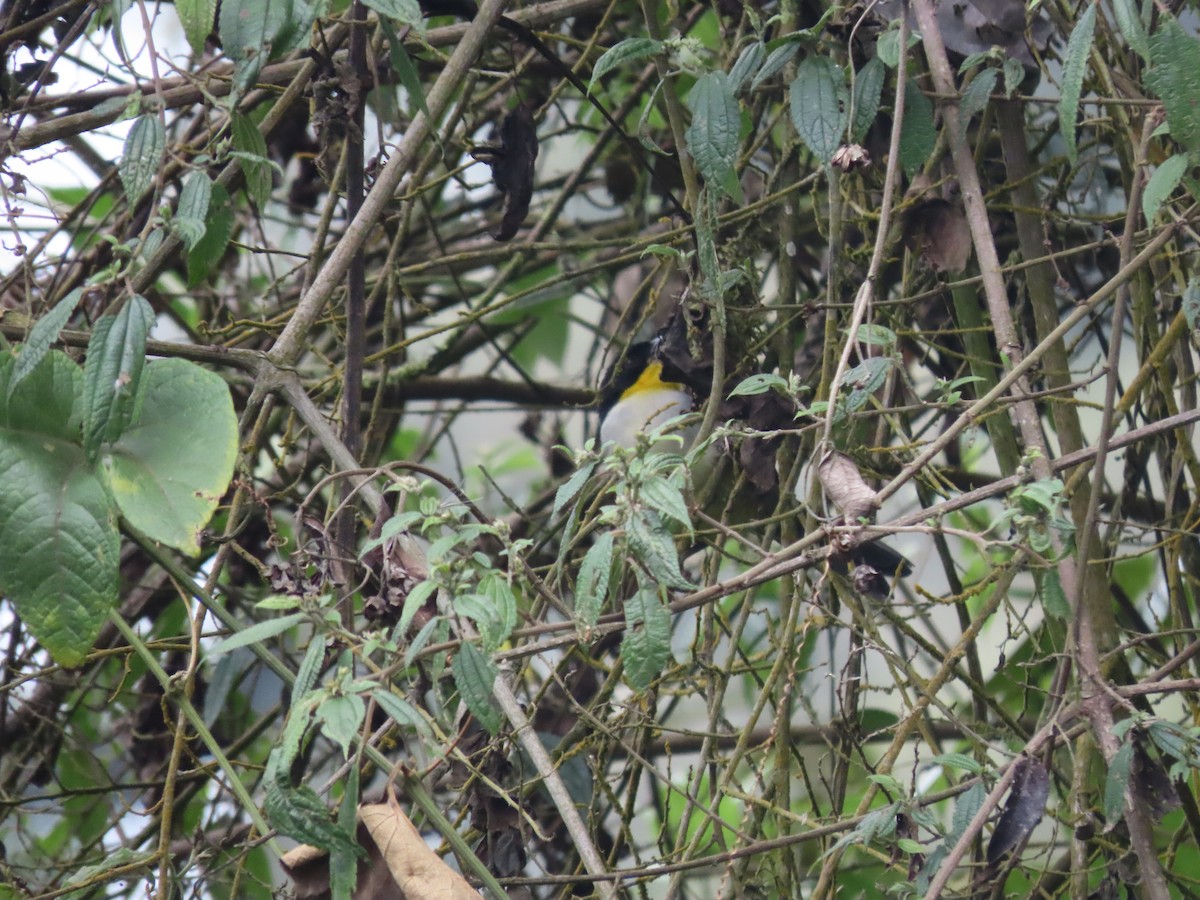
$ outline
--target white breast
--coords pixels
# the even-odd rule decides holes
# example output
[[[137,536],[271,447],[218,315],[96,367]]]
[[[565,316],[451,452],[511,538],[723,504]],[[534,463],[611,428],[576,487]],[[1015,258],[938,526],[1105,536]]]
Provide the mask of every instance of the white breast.
[[[691,396],[684,390],[673,389],[658,391],[639,391],[618,401],[605,417],[600,429],[601,444],[611,441],[625,447],[635,447],[638,434],[653,430],[671,419],[691,411],[693,407]],[[695,429],[686,429],[680,432],[685,442],[680,449],[686,449],[689,438],[688,432]]]

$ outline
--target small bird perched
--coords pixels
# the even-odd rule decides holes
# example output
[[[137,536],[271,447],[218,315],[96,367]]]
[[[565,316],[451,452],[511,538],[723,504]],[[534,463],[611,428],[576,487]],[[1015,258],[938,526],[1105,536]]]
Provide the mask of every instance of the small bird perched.
[[[695,405],[692,394],[683,383],[664,381],[663,362],[658,358],[659,338],[633,344],[625,354],[610,370],[601,389],[600,418],[600,444],[611,442],[624,447],[635,447],[639,435],[654,430],[674,418],[692,411]]]
[[[641,435],[651,432],[675,418],[694,411],[697,405],[695,395],[686,383],[668,378],[687,376],[663,356],[664,335],[660,332],[653,339],[632,344],[620,359],[608,370],[600,389],[600,444],[612,443],[627,448],[635,448]],[[877,576],[909,575],[912,570],[911,563],[899,553],[878,541],[857,546],[851,557],[861,570],[865,587],[872,569]],[[713,475],[719,453],[714,446],[704,453],[707,463],[692,471],[694,486],[703,493],[706,481]],[[753,457],[773,458],[774,442],[749,453],[750,443],[744,443],[739,453],[730,455],[735,466],[750,463]],[[752,506],[773,508],[777,492],[759,491],[750,490],[739,493],[739,505],[746,506],[741,494],[749,494]],[[696,426],[681,428],[679,433],[683,440],[682,450],[686,450],[695,434]],[[869,592],[878,594],[878,588],[873,583]],[[771,461],[771,475],[775,466]]]

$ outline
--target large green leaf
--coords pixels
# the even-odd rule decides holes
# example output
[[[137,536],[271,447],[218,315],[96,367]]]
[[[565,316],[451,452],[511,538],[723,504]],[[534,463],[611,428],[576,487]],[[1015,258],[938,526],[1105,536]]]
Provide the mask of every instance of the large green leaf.
[[[82,376],[78,366],[61,351],[50,351],[21,381],[21,363],[19,357],[14,367],[11,356],[0,357],[0,386],[4,386],[7,402],[0,405],[0,423],[16,431],[45,436],[78,444],[80,436],[80,399]]]
[[[234,97],[252,86],[263,63],[273,55],[276,40],[289,23],[289,0],[227,0],[220,5],[219,33],[224,51],[234,62]]]
[[[798,67],[796,77],[790,87],[790,106],[792,120],[798,134],[813,153],[823,163],[829,163],[845,137],[848,121],[848,93],[842,71],[832,60],[822,56],[809,56]]]
[[[1172,137],[1189,151],[1200,150],[1200,108],[1196,105],[1200,94],[1200,43],[1172,18],[1166,18],[1150,40],[1150,51],[1154,66],[1145,75],[1145,83],[1163,102]]]
[[[213,29],[218,0],[176,0],[175,7],[189,45],[198,56],[204,52],[206,39]]]
[[[81,664],[117,598],[119,540],[108,497],[79,445],[30,430],[23,430],[0,425],[0,590],[14,605],[26,627],[59,664],[69,666]],[[39,377],[36,371],[16,393],[19,398],[25,386]]]
[[[139,415],[102,458],[112,492],[127,521],[153,539],[193,555],[199,552],[199,533],[211,517],[232,476],[237,447],[237,423],[227,385],[219,376],[182,359],[155,360],[147,365],[138,399]]]
[[[734,199],[739,199],[740,191],[734,169],[738,154],[741,122],[740,111],[729,76],[722,72],[710,72],[698,79],[688,95],[687,102],[692,115],[692,121],[685,134],[688,148],[706,182],[723,190]]]

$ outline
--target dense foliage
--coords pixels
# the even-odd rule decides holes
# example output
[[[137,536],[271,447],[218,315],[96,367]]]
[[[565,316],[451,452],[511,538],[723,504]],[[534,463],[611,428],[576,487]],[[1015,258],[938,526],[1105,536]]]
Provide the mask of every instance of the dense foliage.
[[[0,264],[0,897],[88,897],[473,896],[664,896],[1193,896],[1200,888],[1197,400],[1200,288],[1196,251],[1199,44],[1190,12],[1160,4],[921,0],[845,4],[551,0],[545,3],[287,0],[179,0],[174,4],[8,0],[0,8],[0,192],[8,222]],[[650,337],[663,373],[697,399],[685,431],[599,449],[595,419]]]

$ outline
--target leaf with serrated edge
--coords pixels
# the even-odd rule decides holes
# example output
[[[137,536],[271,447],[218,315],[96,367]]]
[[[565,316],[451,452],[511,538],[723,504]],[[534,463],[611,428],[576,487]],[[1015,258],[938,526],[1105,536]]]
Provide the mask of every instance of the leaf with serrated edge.
[[[908,79],[905,84],[905,106],[900,145],[900,160],[905,173],[911,177],[921,170],[932,154],[937,140],[932,104],[913,79]]]
[[[1119,824],[1124,817],[1125,805],[1125,795],[1131,774],[1134,749],[1133,741],[1125,741],[1109,762],[1105,785],[1103,806],[1105,819],[1105,832],[1109,832]]]
[[[659,583],[667,587],[684,590],[690,589],[692,585],[684,578],[680,570],[678,558],[673,540],[656,513],[648,510],[636,510],[627,522],[626,533],[631,550],[645,566],[651,576]]]
[[[743,88],[747,79],[751,78],[763,63],[767,55],[765,45],[760,41],[755,41],[745,47],[731,69],[729,75],[730,85],[735,94],[740,92]]]
[[[7,396],[11,399],[14,390],[46,356],[54,342],[79,303],[83,295],[82,289],[77,288],[68,294],[34,324],[22,346],[8,383]]]
[[[959,122],[959,139],[964,140],[971,121],[975,115],[984,110],[995,88],[999,73],[995,68],[987,68],[977,73],[963,93],[960,101]]]
[[[414,707],[406,700],[397,696],[384,688],[377,688],[371,692],[371,696],[380,707],[398,724],[410,726],[420,733],[425,734],[430,733],[430,727],[428,723]]]
[[[1080,96],[1090,51],[1092,47],[1098,3],[1086,3],[1086,8],[1072,30],[1064,56],[1061,95],[1059,109],[1060,130],[1066,144],[1069,159],[1073,165],[1077,158],[1076,130]]]
[[[207,37],[213,30],[217,4],[217,0],[176,0],[174,5],[190,47],[197,56],[204,52]]]
[[[598,80],[624,63],[649,58],[662,50],[662,42],[648,38],[628,38],[608,49],[596,62],[588,87],[588,93],[592,92]]]
[[[644,690],[663,672],[670,655],[670,612],[660,598],[657,591],[643,588],[635,592],[626,602],[624,608],[627,628],[621,646],[621,653],[626,679],[635,690]]]
[[[293,613],[283,617],[258,622],[221,641],[207,652],[212,658],[241,647],[263,642],[279,635],[291,629],[307,618],[305,613]]]
[[[153,310],[144,298],[134,294],[115,316],[104,316],[95,324],[84,369],[83,404],[84,448],[91,457],[103,442],[112,442],[121,435],[132,418],[138,389],[145,362],[145,343],[154,321]]]
[[[710,72],[698,79],[688,94],[687,102],[693,118],[685,134],[688,148],[706,182],[711,186],[720,188],[736,199],[735,179],[731,180],[738,153],[741,122],[741,113],[728,76],[723,72]]]
[[[681,491],[664,478],[646,478],[639,486],[639,498],[662,516],[679,524],[689,533],[692,529],[688,507]]]
[[[810,56],[801,63],[789,91],[791,118],[798,134],[821,163],[829,163],[845,137],[847,122],[847,92],[841,69],[828,58],[820,56]]]
[[[186,248],[191,251],[205,234],[208,209],[211,201],[213,184],[206,173],[197,171],[190,174],[185,181],[181,191],[173,225],[180,234]]]
[[[886,76],[886,67],[877,56],[870,60],[856,73],[853,88],[853,105],[850,141],[860,144],[878,113],[884,81]]]
[[[461,697],[470,711],[490,734],[498,733],[501,723],[501,715],[492,698],[492,690],[497,674],[495,666],[472,643],[464,642],[455,653],[452,664],[453,677]]]
[[[126,137],[121,161],[118,166],[118,172],[127,197],[131,203],[136,203],[151,187],[157,174],[165,147],[166,136],[164,126],[155,114],[146,114],[138,118]]]
[[[575,587],[575,612],[577,623],[586,630],[595,626],[608,593],[614,552],[614,535],[610,532],[605,532],[599,536],[588,550],[580,566]]]

